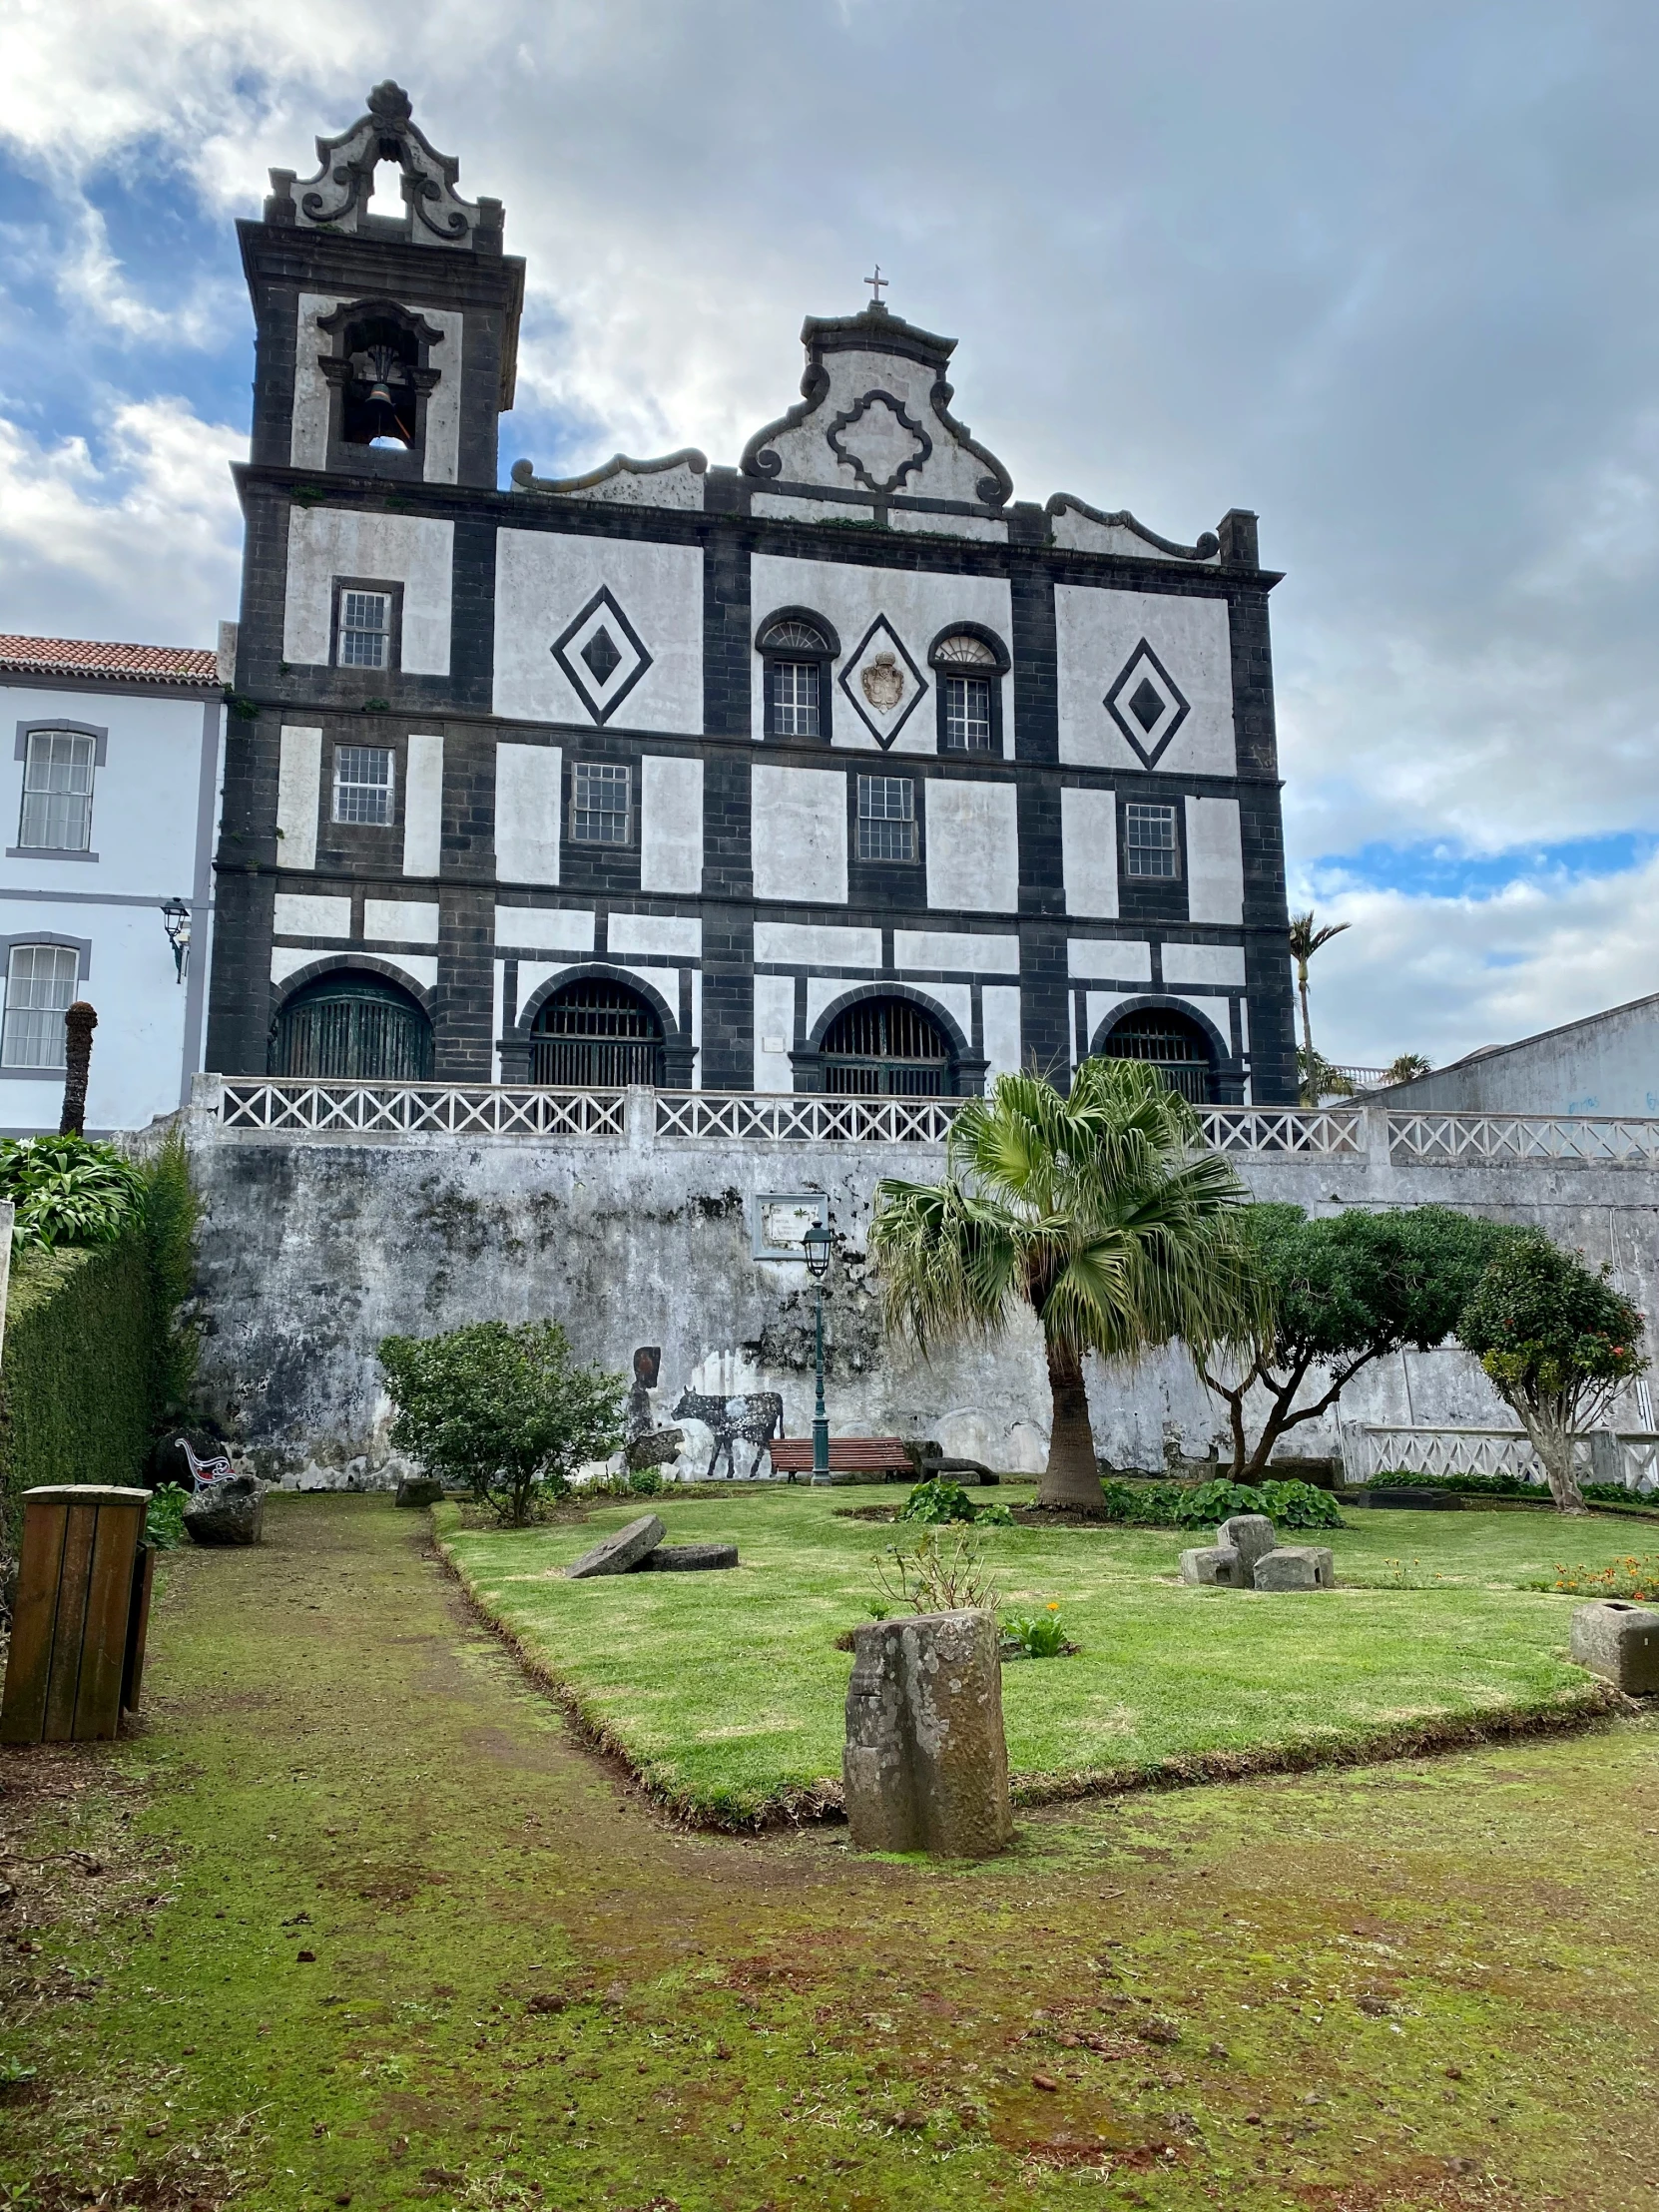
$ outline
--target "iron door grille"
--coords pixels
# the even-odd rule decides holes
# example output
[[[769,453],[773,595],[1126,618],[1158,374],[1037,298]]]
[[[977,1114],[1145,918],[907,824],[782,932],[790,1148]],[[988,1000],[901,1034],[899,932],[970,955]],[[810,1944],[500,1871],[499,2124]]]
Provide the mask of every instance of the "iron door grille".
[[[273,1075],[334,1081],[421,1082],[431,1080],[431,1028],[422,1010],[390,986],[347,984],[304,991],[283,1008],[276,1022],[272,1054]]]
[[[943,1096],[952,1090],[949,1046],[937,1027],[920,1008],[906,1000],[869,1000],[856,1003],[839,1015],[827,1032],[822,1046],[825,1090],[842,1095]]]
[[[1127,1016],[1112,1030],[1101,1048],[1105,1057],[1134,1060],[1153,1066],[1170,1087],[1195,1104],[1213,1103],[1211,1058],[1207,1043],[1197,1027],[1177,1014],[1151,1009]]]
[[[540,1010],[532,1031],[531,1080],[538,1085],[607,1090],[635,1083],[660,1087],[663,1080],[662,1028],[650,1006],[625,987],[591,979],[559,993]]]

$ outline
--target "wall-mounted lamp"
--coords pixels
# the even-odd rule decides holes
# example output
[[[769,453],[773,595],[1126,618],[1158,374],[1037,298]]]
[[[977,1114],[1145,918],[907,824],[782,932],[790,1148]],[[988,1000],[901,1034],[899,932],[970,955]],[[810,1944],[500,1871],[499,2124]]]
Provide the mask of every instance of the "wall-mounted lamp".
[[[182,983],[187,969],[191,939],[191,910],[183,900],[175,898],[164,902],[160,908],[164,921],[164,926],[175,957],[177,982]]]

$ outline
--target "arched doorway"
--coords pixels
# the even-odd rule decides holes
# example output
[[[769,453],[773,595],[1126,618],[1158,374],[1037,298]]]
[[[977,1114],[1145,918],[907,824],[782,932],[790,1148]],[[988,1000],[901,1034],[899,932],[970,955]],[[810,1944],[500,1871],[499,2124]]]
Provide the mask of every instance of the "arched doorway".
[[[625,984],[602,977],[583,977],[554,992],[539,1008],[531,1028],[530,1081],[553,1087],[607,1089],[632,1084],[662,1085],[664,1081],[664,1035],[661,1021],[647,1000]]]
[[[937,1023],[919,1005],[902,998],[867,998],[846,1007],[826,1029],[821,1048],[825,1092],[860,1095],[929,1096],[953,1094],[956,1085],[951,1046]]]
[[[431,1080],[432,1032],[428,1017],[410,993],[392,981],[371,972],[332,971],[297,989],[282,1005],[273,1026],[269,1071],[275,1076],[324,1080],[410,1082]]]
[[[1096,1049],[1105,1057],[1134,1060],[1154,1067],[1171,1088],[1195,1104],[1212,1103],[1215,1095],[1212,1041],[1198,1022],[1175,1008],[1150,1007],[1132,1011],[1117,1021]]]

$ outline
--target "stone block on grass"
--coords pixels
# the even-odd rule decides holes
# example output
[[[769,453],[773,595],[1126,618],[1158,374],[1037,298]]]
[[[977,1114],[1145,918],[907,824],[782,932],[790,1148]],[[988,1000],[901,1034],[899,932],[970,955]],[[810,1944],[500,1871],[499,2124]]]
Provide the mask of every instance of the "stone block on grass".
[[[1271,1518],[1260,1514],[1242,1514],[1230,1517],[1216,1528],[1216,1542],[1219,1547],[1233,1547],[1240,1556],[1243,1568],[1242,1586],[1250,1588],[1257,1560],[1276,1549],[1277,1539]]]
[[[1570,1624],[1570,1656],[1575,1662],[1606,1678],[1627,1695],[1646,1697],[1659,1694],[1659,1613],[1625,1600],[1598,1601],[1575,1609]]]
[[[1196,1585],[1235,1587],[1248,1587],[1248,1578],[1244,1575],[1240,1552],[1230,1544],[1184,1549],[1180,1559],[1180,1575],[1183,1582]]]
[[[183,1517],[186,1533],[198,1544],[213,1547],[259,1544],[263,1534],[264,1490],[259,1478],[250,1474],[232,1474],[203,1485],[186,1501]]]
[[[736,1568],[739,1564],[738,1546],[711,1542],[703,1542],[677,1546],[659,1545],[644,1556],[631,1571],[682,1572],[709,1571]]]
[[[440,1479],[422,1474],[406,1474],[398,1481],[393,1504],[400,1508],[419,1508],[433,1505],[443,1500],[444,1488]]]
[[[853,1848],[886,1852],[922,1851],[946,1858],[985,1858],[1004,1850],[1013,1832],[1001,1701],[1001,1666],[997,1622],[988,1611],[964,1610],[867,1623],[854,1631],[854,1665],[847,1692],[843,1785]]]
[[[576,1579],[628,1572],[637,1566],[662,1543],[667,1528],[658,1515],[648,1513],[598,1542],[566,1570],[567,1577]]]
[[[1258,1592],[1327,1589],[1335,1587],[1334,1559],[1332,1549],[1320,1546],[1288,1546],[1276,1548],[1258,1560],[1254,1572],[1254,1587]]]

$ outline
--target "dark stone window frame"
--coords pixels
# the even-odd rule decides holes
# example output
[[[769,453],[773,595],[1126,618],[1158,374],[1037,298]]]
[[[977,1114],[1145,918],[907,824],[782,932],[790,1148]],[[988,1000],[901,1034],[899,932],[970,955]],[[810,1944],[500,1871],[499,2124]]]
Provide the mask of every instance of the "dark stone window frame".
[[[936,635],[925,656],[934,679],[937,752],[951,761],[976,762],[1007,758],[1003,724],[1003,680],[1012,669],[1011,657],[1003,640],[994,630],[975,621],[950,622]],[[984,752],[947,745],[947,683],[952,676],[970,675],[981,673],[989,686],[991,744]],[[955,637],[969,637],[984,645],[992,653],[995,671],[940,659],[944,646]]]
[[[331,580],[329,667],[337,674],[369,684],[401,674],[404,583],[390,579],[335,575]],[[379,594],[388,597],[387,660],[378,667],[341,663],[339,656],[343,597],[351,591]]]
[[[318,365],[328,386],[327,470],[413,482],[424,482],[429,396],[449,364],[432,365],[432,348],[444,349],[448,334],[391,297],[369,296],[342,304],[316,321],[318,331],[333,342],[335,351],[319,357]],[[350,357],[343,349],[351,325],[377,319],[393,322],[416,341],[416,360],[408,375],[415,392],[415,436],[406,447],[382,447],[347,441],[343,434]]]
[[[1131,1015],[1146,1012],[1178,1016],[1196,1028],[1207,1041],[1210,1053],[1210,1079],[1215,1095],[1212,1104],[1242,1105],[1245,1060],[1230,1034],[1224,1033],[1206,1011],[1166,987],[1122,998],[1085,1037],[1089,1055],[1101,1055],[1107,1038],[1117,1025]],[[1224,992],[1230,1004],[1230,1026],[1238,1022],[1238,1007],[1247,1000],[1237,989]]]
[[[528,1084],[537,1019],[544,1006],[565,989],[586,979],[626,987],[649,1006],[661,1028],[665,1089],[690,1089],[699,1048],[666,991],[645,980],[638,970],[603,957],[578,956],[542,980],[525,1000],[515,1021],[505,1023],[497,1042],[503,1084]],[[680,970],[670,965],[660,970],[665,981],[678,978]]]
[[[833,741],[832,680],[834,666],[843,652],[838,632],[829,620],[812,607],[789,605],[774,609],[755,629],[755,649],[763,662],[763,741],[775,744],[796,744],[816,748],[830,746]],[[775,728],[774,667],[785,661],[795,663],[809,661],[818,666],[820,731],[814,737],[781,732]],[[797,648],[773,649],[766,642],[770,634],[780,626],[791,621],[811,626],[825,642],[825,651],[815,654]]]
[[[568,753],[564,771],[564,817],[561,829],[561,849],[595,856],[629,853],[638,855],[640,847],[641,783],[641,756],[633,756],[623,759],[582,751]],[[627,814],[625,837],[619,842],[575,835],[578,772],[595,769],[622,772],[627,781]]]
[[[955,1014],[927,994],[926,986],[888,978],[853,984],[824,1007],[805,1034],[805,1040],[790,1051],[797,1093],[822,1093],[824,1089],[824,1039],[840,1015],[860,1000],[899,999],[912,1003],[940,1030],[948,1045],[953,1088],[944,1094],[960,1097],[982,1096],[988,1061],[962,1030]]]
[[[266,1049],[268,1073],[284,1010],[312,986],[330,977],[364,973],[393,985],[412,1001],[426,1020],[429,1055],[435,1060],[438,1041],[437,990],[420,982],[394,960],[354,947],[320,954],[271,985]]]
[[[925,793],[929,778],[906,767],[899,767],[892,756],[884,755],[850,769],[846,777],[847,834],[849,890],[861,871],[871,871],[870,881],[877,890],[884,884],[908,886],[913,878],[925,883],[926,835],[926,810]],[[863,857],[859,849],[859,783],[866,777],[909,783],[912,792],[913,855],[907,859]]]
[[[1119,885],[1126,881],[1149,887],[1163,887],[1186,883],[1188,879],[1185,831],[1185,809],[1182,801],[1161,794],[1120,793],[1118,803]],[[1130,869],[1129,811],[1131,807],[1156,809],[1170,816],[1173,837],[1174,872],[1166,875],[1135,872]]]

